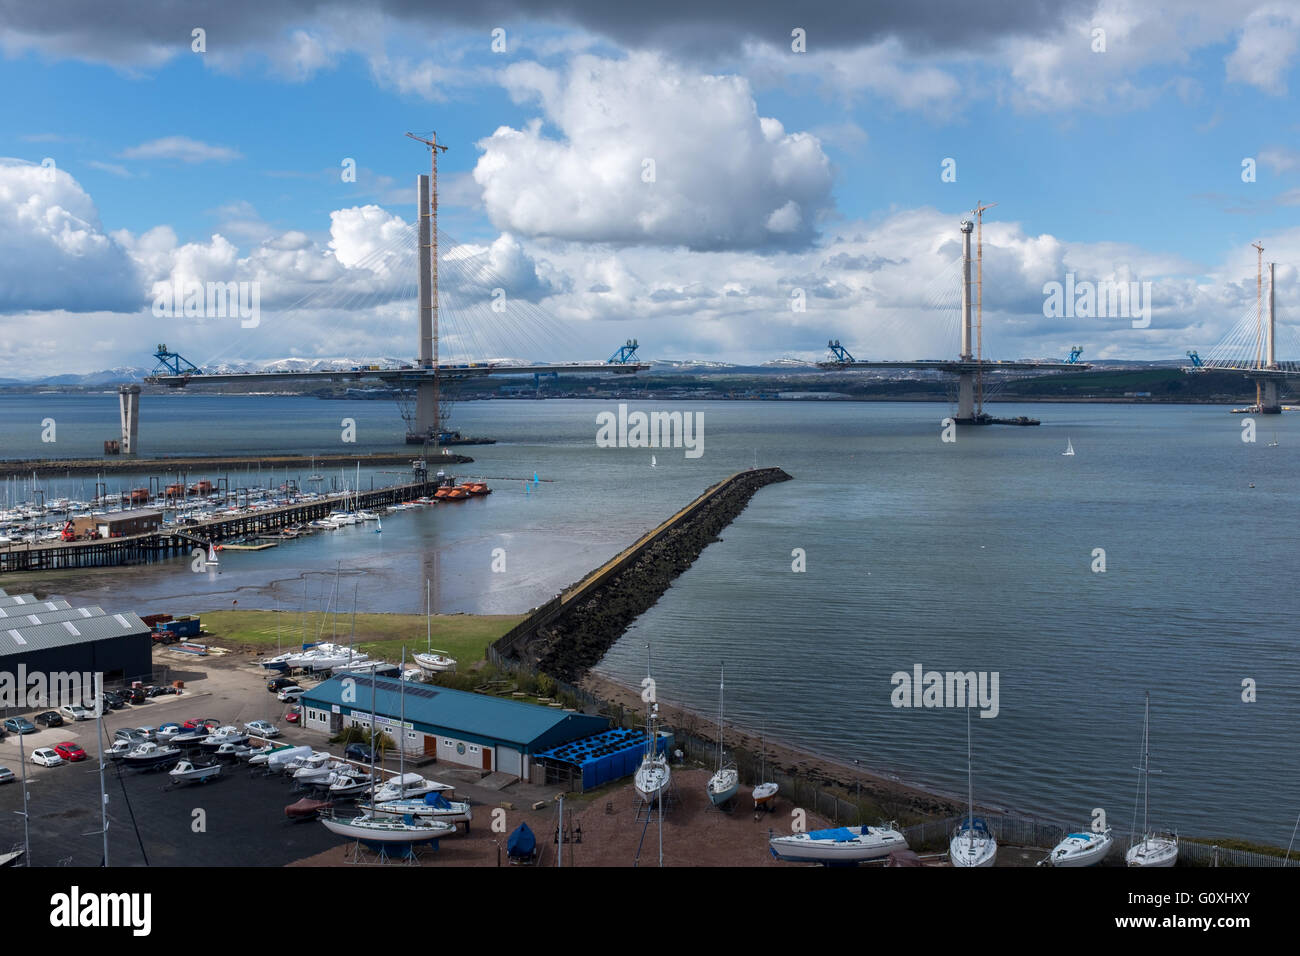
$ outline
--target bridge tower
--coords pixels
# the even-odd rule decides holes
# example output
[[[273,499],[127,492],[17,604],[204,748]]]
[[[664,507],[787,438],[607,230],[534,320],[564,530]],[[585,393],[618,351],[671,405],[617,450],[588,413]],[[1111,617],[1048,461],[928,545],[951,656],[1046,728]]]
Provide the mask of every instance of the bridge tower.
[[[407,136],[430,147],[431,171],[430,176],[420,175],[417,180],[419,247],[418,289],[420,338],[419,366],[433,371],[432,380],[417,384],[415,419],[411,430],[406,437],[407,443],[423,443],[430,440],[437,449],[442,430],[439,371],[437,209],[437,161],[439,152],[449,148],[436,142],[436,131],[430,141],[407,132]]]
[[[1268,317],[1264,332],[1264,349],[1262,360],[1257,360],[1257,368],[1262,372],[1276,372],[1278,368],[1275,353],[1275,300],[1274,289],[1275,263],[1269,263]],[[1281,410],[1278,386],[1280,375],[1261,375],[1256,378],[1257,390],[1257,411],[1261,414],[1280,414]]]
[[[139,432],[139,406],[141,389],[139,385],[132,384],[119,386],[119,397],[121,428],[120,452],[124,455],[136,455]]]
[[[973,361],[972,346],[971,259],[971,235],[974,225],[971,220],[963,220],[960,225],[963,247],[963,266],[961,346],[960,362],[967,363]],[[961,371],[958,376],[958,408],[957,421],[973,421],[975,416],[974,403],[974,373],[970,371]]]

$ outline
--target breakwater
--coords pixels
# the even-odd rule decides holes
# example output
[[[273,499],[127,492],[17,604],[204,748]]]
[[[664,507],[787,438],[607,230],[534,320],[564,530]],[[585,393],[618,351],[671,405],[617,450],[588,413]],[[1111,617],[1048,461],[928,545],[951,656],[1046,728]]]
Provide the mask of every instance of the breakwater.
[[[363,454],[288,455],[202,456],[175,456],[152,458],[140,458],[128,456],[81,459],[37,459],[0,461],[0,478],[13,477],[29,478],[34,471],[41,475],[127,473],[140,474],[152,472],[164,475],[226,469],[262,468],[272,472],[293,467],[310,467],[312,463],[320,467],[348,467],[393,464],[409,465],[416,455],[412,450]],[[473,458],[444,451],[441,455],[429,454],[425,460],[430,468],[451,464],[472,463]]]
[[[680,511],[643,536],[639,540],[549,602],[533,610],[526,619],[492,645],[496,654],[538,669],[563,681],[573,681],[597,662],[638,616],[654,604],[669,586],[746,506],[754,493],[766,485],[792,478],[780,468],[761,468],[738,473],[714,485]]]

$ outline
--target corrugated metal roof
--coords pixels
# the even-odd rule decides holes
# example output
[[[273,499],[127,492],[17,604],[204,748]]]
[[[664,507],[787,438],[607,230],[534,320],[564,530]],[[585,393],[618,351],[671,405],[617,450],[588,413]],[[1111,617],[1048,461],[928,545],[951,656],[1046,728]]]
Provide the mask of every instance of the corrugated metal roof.
[[[32,625],[70,621],[76,622],[86,618],[106,616],[106,611],[96,606],[89,607],[46,610],[42,607],[37,609],[24,608],[20,610],[13,608],[7,609],[4,617],[0,617],[0,625],[7,627],[24,627]]]
[[[135,509],[126,511],[111,512],[103,515],[94,515],[95,523],[111,523],[123,520],[130,520],[147,517],[156,517],[161,518],[161,512],[153,509]]]
[[[422,724],[433,731],[458,736],[468,735],[521,748],[529,752],[536,746],[554,746],[564,741],[603,731],[609,724],[604,718],[572,713],[522,702],[406,681],[405,718],[414,724]],[[309,690],[301,699],[304,705],[327,710],[337,704],[347,712],[371,713],[372,677],[358,674],[348,676],[355,681],[355,701],[343,703],[343,677],[337,676]],[[401,680],[380,677],[374,679],[375,709],[379,714],[396,718],[401,711]]]
[[[0,598],[0,610],[6,611],[8,615],[67,609],[71,606],[63,599],[54,599],[40,600],[30,593],[24,595],[8,596]]]
[[[150,629],[133,613],[98,616],[70,621],[33,624],[22,618],[22,623],[12,618],[0,620],[0,657],[15,654],[121,637],[129,635],[148,634]]]

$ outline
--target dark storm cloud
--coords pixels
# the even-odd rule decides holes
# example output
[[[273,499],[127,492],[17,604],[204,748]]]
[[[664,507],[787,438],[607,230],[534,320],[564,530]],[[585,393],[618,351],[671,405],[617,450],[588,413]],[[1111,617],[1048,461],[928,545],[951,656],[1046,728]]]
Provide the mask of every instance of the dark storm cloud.
[[[735,52],[748,40],[789,47],[792,28],[806,30],[808,49],[849,48],[895,36],[913,52],[970,51],[1011,36],[1039,36],[1096,7],[1095,0],[848,0],[839,4],[804,4],[767,0],[701,3],[696,0],[657,0],[653,3],[618,3],[607,0],[551,0],[547,2],[492,0],[471,4],[458,0],[377,0],[341,3],[336,0],[225,0],[221,4],[195,5],[167,0],[135,0],[122,4],[83,0],[55,4],[0,0],[0,36],[21,46],[30,43],[48,53],[144,66],[189,49],[191,29],[204,27],[209,49],[256,46],[281,39],[286,31],[326,19],[334,22],[385,15],[435,34],[449,26],[473,29],[512,28],[528,22],[581,28],[630,49],[657,49],[706,59]]]

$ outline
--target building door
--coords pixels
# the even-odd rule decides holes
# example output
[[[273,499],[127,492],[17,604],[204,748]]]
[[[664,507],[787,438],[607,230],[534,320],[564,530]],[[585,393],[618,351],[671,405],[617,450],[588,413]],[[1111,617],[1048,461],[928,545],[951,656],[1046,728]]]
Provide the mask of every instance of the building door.
[[[437,739],[435,736],[425,735],[423,743],[423,756],[436,758],[437,754]]]
[[[482,769],[488,771],[492,771],[492,748],[488,747],[484,747],[482,752],[483,758]]]

